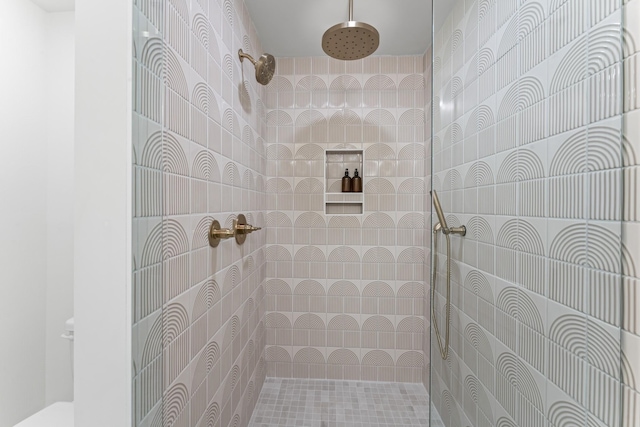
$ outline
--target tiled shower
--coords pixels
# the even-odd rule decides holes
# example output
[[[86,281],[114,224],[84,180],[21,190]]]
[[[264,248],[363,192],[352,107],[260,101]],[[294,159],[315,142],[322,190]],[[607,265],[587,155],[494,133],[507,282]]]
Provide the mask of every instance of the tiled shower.
[[[382,56],[344,62],[324,57],[277,57],[276,75],[266,88],[256,83],[251,66],[238,62],[237,50],[259,54],[263,50],[248,9],[242,0],[134,0],[134,131],[133,422],[134,426],[248,426],[266,378],[270,392],[274,383],[315,384],[311,381],[365,382],[420,383],[445,426],[634,426],[640,423],[639,377],[640,343],[637,307],[638,219],[635,195],[640,133],[635,125],[640,0],[527,0],[459,0],[448,17],[439,17],[432,50],[413,56]],[[438,189],[450,225],[467,225],[467,237],[452,237],[452,341],[448,360],[431,351],[430,292],[432,228],[430,189]],[[361,153],[364,188],[358,213],[334,211],[325,194],[328,188],[327,150]],[[240,213],[263,230],[250,234],[242,247],[230,239],[211,249],[206,235],[213,219],[230,228]],[[445,250],[440,238],[436,312],[443,323]]]

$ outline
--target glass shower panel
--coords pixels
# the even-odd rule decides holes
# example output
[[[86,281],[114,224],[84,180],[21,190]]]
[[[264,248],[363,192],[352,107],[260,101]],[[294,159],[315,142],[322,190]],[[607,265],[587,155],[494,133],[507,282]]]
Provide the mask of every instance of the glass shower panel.
[[[132,98],[133,106],[132,131],[134,208],[132,226],[133,240],[133,283],[132,308],[133,312],[132,351],[133,377],[132,381],[133,401],[132,426],[166,426],[162,405],[162,397],[165,389],[164,332],[168,326],[163,311],[166,301],[165,289],[167,254],[166,236],[168,227],[165,217],[163,168],[166,164],[163,145],[165,138],[163,109],[165,92],[163,69],[165,55],[163,41],[164,3],[155,1],[133,1],[133,62]]]
[[[265,379],[265,327],[266,233],[254,233],[241,247],[231,238],[212,249],[208,239],[210,226],[216,221],[228,229],[242,216],[257,227],[265,227],[266,124],[265,89],[241,65],[237,54],[240,47],[254,55],[263,50],[243,1],[134,0],[134,105],[133,130],[135,209],[133,223],[135,247],[134,273],[133,386],[134,401],[133,426],[141,426],[247,425]]]
[[[466,237],[451,236],[450,278],[451,330],[448,358],[443,360],[431,327],[431,392],[433,407],[430,425],[461,426],[560,426],[569,420],[576,425],[631,426],[631,417],[623,414],[624,387],[634,375],[633,361],[621,350],[622,328],[626,318],[623,309],[623,285],[637,275],[622,227],[625,189],[623,173],[634,150],[623,134],[623,9],[621,0],[577,1],[543,1],[459,0],[434,11],[432,127],[432,188],[438,191],[449,228],[466,225]],[[441,332],[445,329],[447,298],[447,246],[441,233],[432,235],[437,242],[436,289],[433,305]],[[439,221],[432,212],[432,227]]]

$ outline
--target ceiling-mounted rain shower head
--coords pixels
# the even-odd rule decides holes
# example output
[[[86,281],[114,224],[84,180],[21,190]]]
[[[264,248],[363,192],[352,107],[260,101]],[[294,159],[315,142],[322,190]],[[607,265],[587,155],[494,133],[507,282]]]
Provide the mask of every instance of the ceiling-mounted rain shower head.
[[[325,53],[331,57],[341,60],[355,60],[364,58],[374,53],[378,48],[380,39],[378,31],[371,25],[353,20],[353,0],[349,0],[349,21],[337,24],[327,30],[324,34],[322,40],[322,47]]]
[[[256,79],[259,83],[263,85],[267,85],[271,80],[275,72],[275,58],[271,55],[267,53],[263,54],[257,61],[253,59],[250,55],[244,53],[241,48],[238,53],[241,63],[246,57],[254,65],[255,69]]]

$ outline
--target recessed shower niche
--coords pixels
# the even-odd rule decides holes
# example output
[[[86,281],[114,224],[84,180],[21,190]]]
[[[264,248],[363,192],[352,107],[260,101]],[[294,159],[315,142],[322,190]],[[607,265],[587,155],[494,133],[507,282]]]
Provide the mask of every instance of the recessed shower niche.
[[[325,213],[329,215],[333,214],[338,215],[359,215],[364,213],[364,190],[359,192],[342,192],[342,179],[345,175],[345,170],[348,170],[350,178],[353,178],[356,170],[357,170],[364,183],[363,171],[364,157],[364,152],[360,149],[327,149],[325,152]]]

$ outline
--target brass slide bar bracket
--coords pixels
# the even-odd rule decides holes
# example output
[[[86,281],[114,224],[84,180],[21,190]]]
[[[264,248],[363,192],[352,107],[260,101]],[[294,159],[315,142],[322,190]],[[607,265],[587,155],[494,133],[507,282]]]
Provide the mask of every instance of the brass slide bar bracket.
[[[255,231],[261,230],[261,227],[255,227],[247,223],[246,218],[243,214],[239,214],[237,218],[233,220],[233,229],[225,228],[221,228],[220,222],[216,220],[212,221],[209,231],[208,236],[209,243],[211,247],[215,248],[219,245],[221,240],[235,237],[236,242],[241,246],[245,241],[247,235]]]
[[[452,227],[445,229],[442,230],[444,235],[449,234],[454,234],[464,236],[466,236],[466,226],[462,225],[464,226],[456,227]]]

